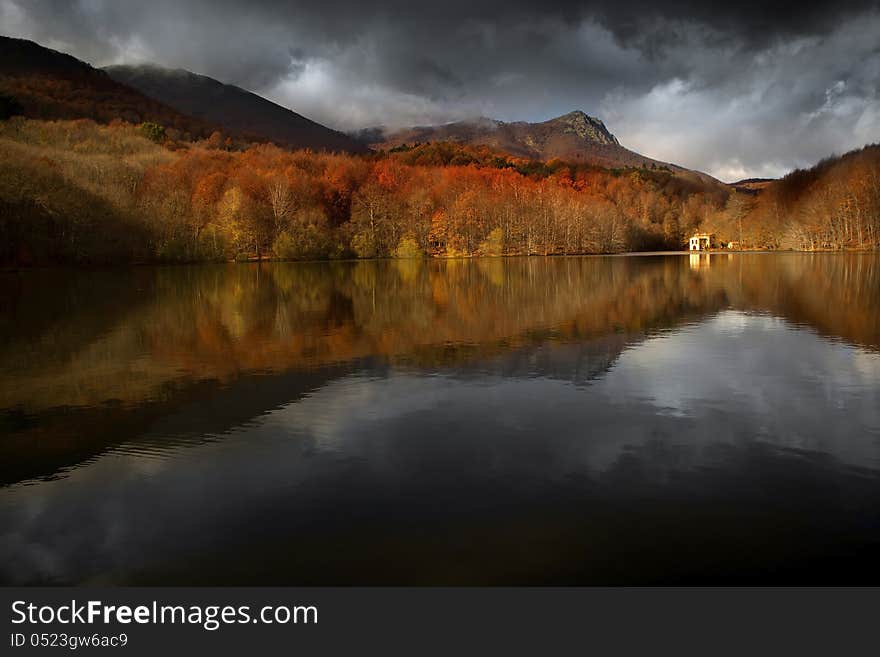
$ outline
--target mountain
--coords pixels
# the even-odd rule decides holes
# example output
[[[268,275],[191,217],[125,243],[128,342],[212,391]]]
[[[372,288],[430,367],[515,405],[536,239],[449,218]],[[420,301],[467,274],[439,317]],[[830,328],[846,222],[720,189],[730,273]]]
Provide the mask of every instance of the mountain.
[[[368,150],[364,144],[342,133],[326,127],[244,89],[181,69],[167,69],[153,65],[123,66],[109,66],[104,69],[110,77],[180,111],[206,121],[220,125],[226,130],[248,139],[259,141],[271,141],[286,147],[358,153]]]
[[[758,194],[775,182],[775,179],[765,178],[749,178],[730,183],[728,185],[738,191],[739,191],[749,194]]]
[[[588,115],[581,111],[575,111],[540,123],[516,122],[505,122],[484,117],[441,125],[414,127],[388,133],[380,128],[367,129],[360,133],[360,138],[376,149],[388,149],[408,144],[443,141],[489,146],[518,157],[546,161],[557,159],[567,161],[589,163],[611,168],[627,167],[666,168],[676,172],[687,173],[685,168],[649,158],[623,147],[600,119]],[[711,178],[698,172],[691,172],[700,177]]]
[[[107,73],[69,55],[47,48],[28,40],[0,36],[0,94],[11,98],[25,116],[41,119],[71,119],[88,118],[104,124],[118,118],[133,123],[153,121],[193,137],[206,137],[217,127],[186,115],[111,78]]]

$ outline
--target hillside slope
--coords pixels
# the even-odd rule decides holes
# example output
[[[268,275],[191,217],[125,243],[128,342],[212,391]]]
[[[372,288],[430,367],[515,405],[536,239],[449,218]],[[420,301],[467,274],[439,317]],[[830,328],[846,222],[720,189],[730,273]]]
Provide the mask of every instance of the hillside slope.
[[[119,119],[135,124],[147,121],[153,121],[180,132],[182,137],[206,137],[217,128],[213,124],[186,115],[115,80],[103,71],[64,53],[49,49],[27,40],[0,36],[0,93],[13,98],[28,117],[53,120],[89,118],[104,124]]]
[[[609,168],[665,168],[677,173],[690,173],[702,179],[714,180],[705,174],[690,171],[680,166],[652,159],[623,147],[600,119],[588,115],[581,111],[575,111],[540,123],[516,122],[505,122],[487,118],[481,118],[434,126],[420,126],[387,133],[380,130],[364,131],[364,135],[374,149],[389,149],[408,144],[445,141],[488,146],[518,157],[547,161],[555,159],[578,163],[587,163]]]
[[[271,141],[285,147],[355,153],[368,151],[365,145],[340,132],[333,130],[241,88],[181,69],[168,69],[152,65],[127,66],[110,66],[104,69],[110,77],[182,112],[221,126],[227,130],[245,138],[257,141]]]

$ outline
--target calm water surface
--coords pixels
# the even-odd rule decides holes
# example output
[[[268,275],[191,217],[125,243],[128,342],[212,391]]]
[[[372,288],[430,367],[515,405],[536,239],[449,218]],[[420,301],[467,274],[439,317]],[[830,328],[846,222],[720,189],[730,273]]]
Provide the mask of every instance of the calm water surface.
[[[715,254],[635,257],[501,259],[139,268],[105,271],[38,271],[0,275],[0,583],[273,584],[880,583],[880,255]]]

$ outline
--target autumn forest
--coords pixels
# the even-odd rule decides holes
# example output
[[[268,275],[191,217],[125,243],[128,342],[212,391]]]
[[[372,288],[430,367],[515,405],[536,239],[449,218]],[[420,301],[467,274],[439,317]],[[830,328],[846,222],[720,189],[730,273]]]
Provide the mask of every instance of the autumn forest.
[[[880,148],[874,146],[795,172],[757,193],[691,179],[664,169],[605,169],[594,166],[520,160],[486,149],[446,143],[425,144],[367,156],[291,151],[272,145],[232,146],[217,133],[196,142],[173,141],[155,123],[136,126],[117,121],[103,126],[89,120],[41,121],[16,117],[0,123],[0,256],[5,263],[152,261],[194,261],[260,258],[301,259],[534,254],[547,255],[681,249],[691,231],[712,232],[741,249],[798,249],[807,250],[875,248],[880,242]]]
[[[0,263],[10,266],[68,263],[186,262],[232,260],[555,255],[681,250],[695,231],[713,234],[713,247],[746,250],[860,250],[880,247],[880,146],[872,145],[778,179],[726,184],[704,174],[654,160],[623,148],[600,120],[578,111],[539,124],[492,122],[455,124],[459,133],[439,130],[437,138],[372,145],[325,127],[244,90],[190,74],[120,67],[103,70],[26,40],[0,37]],[[495,136],[496,129],[508,135],[506,143]]]

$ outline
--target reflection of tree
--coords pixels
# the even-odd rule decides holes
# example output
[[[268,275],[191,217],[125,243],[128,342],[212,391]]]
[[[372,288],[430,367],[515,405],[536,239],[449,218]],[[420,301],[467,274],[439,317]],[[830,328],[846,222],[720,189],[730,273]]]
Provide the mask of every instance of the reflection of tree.
[[[593,340],[617,334],[639,335],[727,307],[769,312],[813,327],[826,334],[875,348],[880,344],[880,264],[875,256],[740,255],[714,259],[712,268],[692,271],[685,258],[520,258],[448,261],[398,261],[193,267],[78,274],[63,280],[37,273],[21,278],[6,297],[4,343],[0,356],[0,409],[95,405],[111,399],[133,404],[158,397],[174,382],[210,379],[229,381],[251,371],[275,373],[372,357],[417,366],[451,366],[526,346]]]
[[[13,481],[87,458],[108,445],[137,438],[157,420],[175,414],[198,416],[191,431],[205,431],[205,413],[216,419],[219,433],[292,398],[295,390],[317,385],[362,363],[448,370],[488,372],[501,377],[539,375],[582,383],[602,374],[626,345],[658,329],[673,327],[728,307],[769,313],[869,348],[880,349],[880,260],[874,255],[719,255],[709,269],[690,270],[687,258],[527,258],[212,266],[84,272],[62,276],[48,270],[4,279],[0,305],[0,429],[3,433],[0,479]]]

